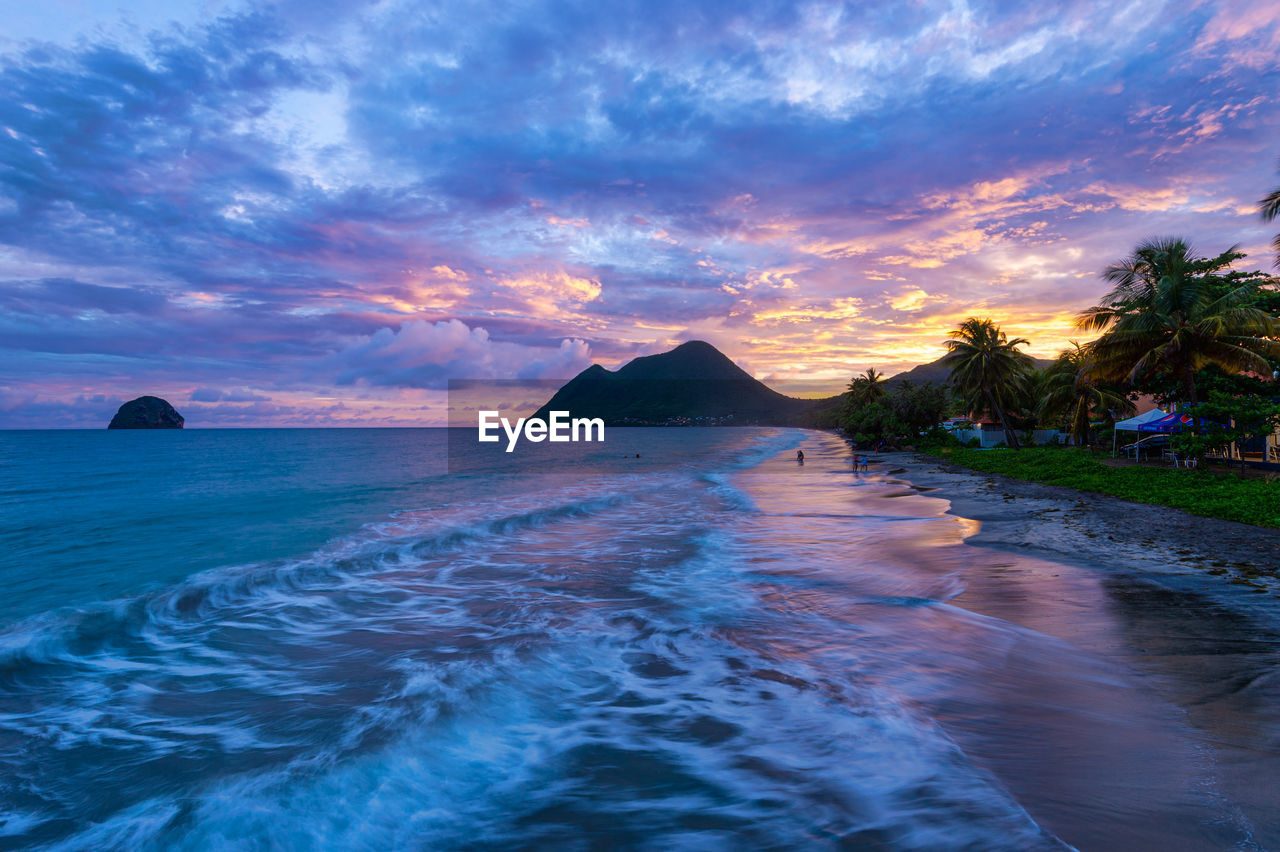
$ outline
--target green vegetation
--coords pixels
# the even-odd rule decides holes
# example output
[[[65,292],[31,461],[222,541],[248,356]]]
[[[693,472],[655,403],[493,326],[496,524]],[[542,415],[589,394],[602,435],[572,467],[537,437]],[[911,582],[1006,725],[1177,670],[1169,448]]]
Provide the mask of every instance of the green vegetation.
[[[928,432],[948,412],[962,416],[988,415],[1001,424],[1008,448],[1020,449],[1019,433],[1045,428],[1065,431],[1077,447],[1110,435],[1113,422],[1136,412],[1133,402],[1142,393],[1185,414],[1195,410],[1197,417],[1186,432],[1171,436],[1175,451],[1196,457],[1271,433],[1280,422],[1280,386],[1271,378],[1280,372],[1280,281],[1266,273],[1232,268],[1244,255],[1233,248],[1214,257],[1199,257],[1181,237],[1144,240],[1130,255],[1103,272],[1113,288],[1099,304],[1080,313],[1077,323],[1082,329],[1102,333],[1095,340],[1064,350],[1052,364],[1040,369],[1018,348],[1029,342],[1022,338],[1011,339],[989,319],[970,317],[948,334],[947,353],[936,363],[949,370],[949,379],[935,407],[938,419],[929,424],[897,413],[874,369],[852,380],[841,404],[827,413],[858,442],[883,439],[900,444],[929,443]]]
[[[1169,438],[1174,451],[1197,458],[1272,433],[1280,424],[1280,280],[1261,271],[1239,271],[1234,264],[1246,256],[1233,247],[1213,257],[1198,256],[1183,237],[1144,239],[1128,256],[1104,269],[1103,278],[1113,286],[1100,303],[1079,313],[1076,326],[1099,336],[1062,352],[1054,362],[1041,370],[1019,347],[1030,343],[1024,338],[1011,339],[989,318],[970,317],[949,333],[945,355],[935,364],[949,372],[942,391],[928,390],[926,399],[910,399],[897,392],[887,396],[883,378],[873,370],[854,378],[840,401],[822,413],[857,441],[886,439],[895,444],[948,444],[948,438],[933,428],[947,411],[965,417],[989,416],[1001,424],[1008,448],[1020,449],[1018,430],[1055,429],[1066,432],[1077,447],[1110,435],[1116,418],[1132,416],[1139,394],[1151,395],[1160,406],[1196,415],[1186,430]],[[1280,188],[1261,199],[1259,211],[1266,222],[1280,218]]]
[[[1104,412],[1109,420],[1113,412],[1131,416],[1136,408],[1120,389],[1102,384],[1090,370],[1090,350],[1072,341],[1073,348],[1062,352],[1057,360],[1045,371],[1037,404],[1037,412],[1045,422],[1066,422],[1072,441],[1079,447],[1087,444],[1091,415],[1095,412]]]
[[[886,392],[884,377],[873,368],[868,368],[863,375],[854,377],[848,385],[848,398],[851,403],[857,405],[870,405],[880,400]]]
[[[1222,453],[1232,443],[1246,441],[1255,436],[1271,433],[1280,427],[1280,402],[1260,394],[1242,394],[1210,389],[1207,401],[1196,406],[1196,415],[1204,420],[1197,430],[1170,435],[1170,446],[1177,454],[1200,458],[1210,451]]]
[[[841,416],[841,427],[859,444],[873,444],[883,440],[893,440],[899,436],[916,436],[912,443],[917,444],[928,442],[920,440],[921,433],[942,432],[936,426],[946,415],[950,401],[945,388],[929,383],[918,385],[904,381],[887,394],[882,387],[872,385],[877,392],[869,402],[863,402],[852,392],[847,396]],[[869,390],[865,384],[858,389],[864,394]],[[858,377],[852,384],[857,385],[864,377]]]
[[[1130,256],[1107,269],[1103,276],[1115,286],[1102,303],[1085,311],[1078,322],[1083,329],[1105,332],[1088,347],[1093,374],[1113,380],[1123,379],[1135,387],[1151,376],[1167,376],[1181,384],[1173,398],[1189,406],[1198,403],[1197,373],[1211,365],[1229,373],[1271,371],[1265,356],[1280,357],[1280,342],[1270,339],[1277,334],[1276,321],[1258,306],[1267,277],[1262,272],[1236,272],[1229,267],[1244,255],[1233,248],[1213,258],[1198,258],[1182,238],[1163,238],[1143,241]]]
[[[950,333],[951,339],[946,342],[948,352],[941,363],[950,368],[952,385],[971,410],[988,412],[1001,422],[1008,446],[1016,449],[1020,446],[1006,414],[1012,398],[1025,390],[1028,374],[1033,364],[1032,359],[1017,348],[1030,342],[1023,338],[1010,339],[990,320],[971,317]]]
[[[1280,529],[1280,490],[1271,482],[1209,471],[1137,466],[1111,466],[1105,463],[1106,455],[1075,448],[1035,447],[1017,452],[943,448],[926,451],[944,460],[976,471],[1105,494],[1132,501],[1176,508],[1197,515]]]

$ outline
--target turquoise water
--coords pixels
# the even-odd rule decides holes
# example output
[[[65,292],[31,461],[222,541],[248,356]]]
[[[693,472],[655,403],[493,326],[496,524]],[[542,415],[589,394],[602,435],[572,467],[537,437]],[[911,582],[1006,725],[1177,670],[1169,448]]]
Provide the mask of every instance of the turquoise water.
[[[298,556],[399,508],[416,505],[450,482],[444,477],[439,435],[432,430],[378,430],[376,440],[363,430],[294,430],[53,431],[0,433],[0,582],[10,591],[0,603],[0,623],[57,607],[110,599],[177,581],[208,568]]]
[[[1008,849],[1263,848],[1280,838],[1266,792],[1277,767],[1271,681],[1278,640],[1191,599],[1164,600],[1143,585],[1031,556],[993,553],[963,543],[977,526],[883,468],[852,474],[843,442],[822,433],[776,429],[611,430],[607,446],[557,451],[530,469],[502,454],[450,455],[443,430],[336,430],[0,433],[0,849]],[[1226,703],[1220,696],[1242,681],[1250,687]]]
[[[87,431],[0,431],[0,582],[8,592],[0,601],[0,623],[63,606],[116,598],[177,581],[206,569],[299,556],[401,510],[439,509],[470,500],[498,500],[505,491],[529,488],[517,461],[532,464],[526,452],[514,458],[495,448],[474,446],[472,429],[458,445],[470,450],[461,475],[451,475],[444,429],[245,429],[239,430]],[[595,471],[591,463],[642,453],[639,460],[627,458],[625,471],[688,463],[739,443],[730,433],[690,429],[675,447],[654,429],[613,429],[607,446],[564,447],[556,464],[541,467],[567,478]]]

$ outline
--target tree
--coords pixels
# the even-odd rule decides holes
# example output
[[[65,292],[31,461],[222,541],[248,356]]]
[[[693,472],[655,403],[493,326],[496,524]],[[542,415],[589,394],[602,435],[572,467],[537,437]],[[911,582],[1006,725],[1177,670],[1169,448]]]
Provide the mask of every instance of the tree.
[[[1044,418],[1040,408],[1040,402],[1047,391],[1049,378],[1049,368],[1039,368],[1033,366],[1025,372],[1020,383],[1011,389],[1002,400],[1006,417],[1011,427],[1028,435],[1042,426]]]
[[[1019,446],[1016,436],[1009,424],[1005,411],[1008,401],[1022,389],[1028,372],[1034,363],[1030,357],[1017,348],[1030,342],[1023,338],[1009,339],[991,320],[970,317],[949,334],[950,338],[945,344],[949,352],[939,362],[951,370],[950,381],[972,411],[986,411],[999,420],[1006,436],[1006,444],[1016,450]]]
[[[916,439],[922,433],[938,427],[946,415],[948,400],[945,388],[928,382],[918,385],[904,379],[895,389],[888,401],[895,420],[903,426],[906,434]]]
[[[848,389],[851,402],[858,405],[868,405],[877,401],[887,392],[883,376],[873,368],[868,368],[863,375],[856,376],[849,382]]]
[[[1270,222],[1280,216],[1280,186],[1259,201],[1261,214],[1264,221]],[[1273,245],[1277,253],[1276,265],[1280,267],[1280,234],[1276,235]]]
[[[1099,383],[1093,369],[1090,347],[1071,341],[1072,348],[1061,352],[1056,360],[1046,371],[1045,381],[1037,409],[1043,421],[1058,419],[1067,423],[1072,442],[1080,447],[1087,443],[1091,416],[1116,411],[1129,415],[1135,411],[1135,407],[1122,391]]]
[[[1214,258],[1197,258],[1182,238],[1157,238],[1142,242],[1130,256],[1105,270],[1104,277],[1115,286],[1102,303],[1083,312],[1076,322],[1083,329],[1105,332],[1091,346],[1096,375],[1104,380],[1123,381],[1135,386],[1150,376],[1169,375],[1181,385],[1175,398],[1193,406],[1197,401],[1196,372],[1212,364],[1228,372],[1270,371],[1265,355],[1280,355],[1280,343],[1272,339],[1280,332],[1279,324],[1258,306],[1270,280],[1261,272],[1235,272],[1229,267],[1244,255],[1233,248]]]
[[[1202,421],[1202,427],[1188,432],[1172,434],[1169,445],[1178,453],[1200,458],[1210,451],[1224,452],[1230,445],[1272,433],[1280,426],[1280,400],[1265,395],[1249,393],[1239,394],[1214,389],[1208,392],[1206,401],[1196,408],[1197,419]]]
[[[889,439],[905,431],[905,427],[895,418],[893,410],[886,400],[882,399],[866,405],[851,405],[846,409],[841,426],[857,445],[874,444],[881,440]]]
[[[905,436],[911,442],[917,441],[922,434],[938,426],[945,415],[949,400],[945,389],[932,383],[917,385],[903,380],[891,393],[884,393],[876,401],[862,405],[849,405],[843,414],[842,427],[859,444],[874,443],[882,439],[893,441]]]

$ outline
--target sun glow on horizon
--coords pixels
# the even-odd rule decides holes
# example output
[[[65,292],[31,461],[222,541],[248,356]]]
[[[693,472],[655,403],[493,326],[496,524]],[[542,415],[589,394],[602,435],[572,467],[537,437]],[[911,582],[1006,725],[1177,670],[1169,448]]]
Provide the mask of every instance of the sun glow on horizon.
[[[1263,0],[1167,7],[1138,32],[1130,4],[1108,2],[990,11],[959,26],[948,3],[923,2],[910,16],[887,17],[854,4],[824,17],[784,3],[717,16],[674,6],[661,16],[605,3],[571,16],[540,0],[493,17],[447,1],[427,12],[402,0],[312,14],[291,6],[178,2],[127,20],[101,6],[77,24],[34,7],[13,20],[0,69],[9,104],[0,121],[0,277],[0,426],[98,424],[104,399],[205,390],[190,403],[204,423],[411,425],[431,416],[432,395],[449,376],[568,378],[595,361],[611,368],[691,339],[707,339],[750,372],[780,386],[840,388],[868,366],[892,375],[940,358],[948,332],[969,316],[989,317],[1038,358],[1051,358],[1081,336],[1073,319],[1108,290],[1099,272],[1151,235],[1186,235],[1204,255],[1244,244],[1252,269],[1269,267],[1274,229],[1260,221],[1256,202],[1276,181],[1280,16]]]

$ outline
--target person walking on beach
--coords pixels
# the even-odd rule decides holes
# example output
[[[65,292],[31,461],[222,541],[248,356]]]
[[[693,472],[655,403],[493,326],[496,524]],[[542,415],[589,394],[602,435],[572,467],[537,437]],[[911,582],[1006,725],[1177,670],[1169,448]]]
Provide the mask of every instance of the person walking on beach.
[[[798,463],[803,465],[804,461],[804,455],[803,450],[798,450],[796,457]]]

